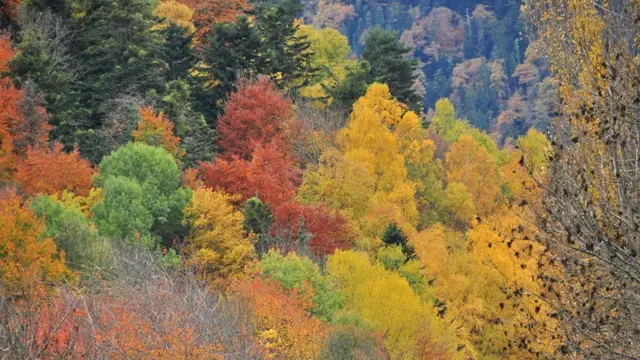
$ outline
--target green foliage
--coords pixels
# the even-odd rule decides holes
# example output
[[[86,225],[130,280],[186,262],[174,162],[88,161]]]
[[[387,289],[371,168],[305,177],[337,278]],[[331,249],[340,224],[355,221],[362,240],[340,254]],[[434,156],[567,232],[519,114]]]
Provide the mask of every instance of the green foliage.
[[[401,248],[403,253],[406,258],[405,262],[416,258],[415,249],[413,245],[409,243],[407,238],[402,231],[395,222],[388,225],[384,232],[382,236],[382,241],[387,245],[399,245]]]
[[[147,224],[146,215],[141,214],[139,218],[146,220],[139,222],[145,226],[141,228],[129,225],[123,234],[130,237],[132,229],[137,229],[143,233],[150,230],[153,234],[164,240],[168,246],[177,237],[183,237],[186,233],[186,229],[182,224],[182,210],[191,199],[191,192],[180,185],[180,174],[177,163],[169,153],[162,148],[149,146],[141,143],[130,143],[104,158],[100,164],[100,172],[95,178],[96,185],[105,189],[104,211],[111,213],[116,210],[110,208],[106,200],[112,196],[110,191],[116,191],[121,186],[134,196],[136,206],[139,198],[142,206],[151,218],[152,227],[145,229]],[[118,181],[116,185],[108,186],[109,178],[127,178],[129,182]],[[119,194],[113,192],[114,200],[127,201],[119,198]],[[103,220],[103,227],[108,226]],[[138,198],[138,188],[140,193]]]
[[[29,206],[35,215],[43,220],[45,225],[45,229],[43,236],[50,237],[56,244],[57,248],[65,251],[67,264],[72,268],[79,270],[90,271],[99,265],[106,250],[106,243],[99,238],[96,232],[92,228],[86,216],[80,211],[66,205],[47,196],[39,196],[30,201]]]
[[[282,286],[286,289],[296,289],[304,293],[305,287],[310,285],[314,290],[312,314],[317,316],[324,320],[329,321],[332,319],[334,313],[343,306],[343,300],[341,296],[333,290],[329,282],[322,276],[318,267],[315,263],[307,257],[301,257],[294,253],[290,253],[285,256],[278,252],[272,250],[263,256],[260,263],[265,276],[269,276],[281,282]]]
[[[94,220],[101,234],[106,236],[110,236],[122,241],[139,244],[144,243],[148,237],[153,221],[151,214],[144,204],[144,196],[142,188],[137,182],[132,179],[120,176],[110,176],[102,184],[104,198],[93,207]]]
[[[245,231],[254,233],[257,237],[256,245],[256,250],[259,256],[268,248],[271,237],[270,231],[275,220],[272,214],[271,207],[262,202],[258,197],[249,198],[245,203],[245,207],[242,211],[244,218],[244,227]]]
[[[369,84],[369,76],[371,68],[368,62],[364,61],[360,61],[347,67],[345,78],[337,83],[334,87],[329,90],[329,93],[333,99],[333,104],[340,107],[349,108],[361,97],[365,95]]]
[[[111,100],[122,94],[129,93],[137,94],[156,93],[162,88],[162,75],[165,65],[158,55],[160,35],[150,29],[158,20],[153,14],[153,3],[145,0],[124,0],[120,1],[102,0],[90,0],[82,3],[71,20],[72,30],[78,34],[74,42],[74,50],[77,55],[80,76],[76,83],[81,102],[89,115],[86,119],[75,119],[76,135],[84,146],[80,149],[96,161],[100,159],[101,150],[97,149],[87,152],[95,138],[91,130],[99,126],[109,110],[108,105]]]

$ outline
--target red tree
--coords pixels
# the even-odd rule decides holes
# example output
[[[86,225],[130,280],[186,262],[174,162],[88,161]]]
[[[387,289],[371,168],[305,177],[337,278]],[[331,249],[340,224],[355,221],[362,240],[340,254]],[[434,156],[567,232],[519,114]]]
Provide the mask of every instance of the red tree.
[[[284,238],[290,242],[291,246],[298,245],[294,243],[298,236],[303,230],[311,234],[312,237],[308,244],[309,250],[316,256],[320,258],[333,253],[337,249],[345,250],[352,246],[354,239],[354,233],[349,227],[348,221],[341,215],[333,211],[322,205],[303,205],[292,201],[281,205],[274,209],[274,217],[276,221],[273,226],[273,231],[274,235]]]
[[[257,195],[264,201],[275,208],[292,199],[300,182],[300,171],[295,165],[292,159],[280,150],[277,143],[271,143],[257,146],[250,161],[234,157],[230,160],[218,159],[213,163],[202,163],[200,170],[204,185],[213,188],[221,189],[231,194],[240,195],[242,203],[249,198]]]
[[[220,117],[218,124],[219,138],[218,144],[223,152],[222,157],[228,160],[235,156],[248,161],[254,149],[258,146],[273,142],[277,139],[280,141],[284,135],[287,125],[293,118],[292,101],[281,94],[267,78],[263,78],[257,81],[242,81],[237,91],[232,94],[226,105],[224,115]]]

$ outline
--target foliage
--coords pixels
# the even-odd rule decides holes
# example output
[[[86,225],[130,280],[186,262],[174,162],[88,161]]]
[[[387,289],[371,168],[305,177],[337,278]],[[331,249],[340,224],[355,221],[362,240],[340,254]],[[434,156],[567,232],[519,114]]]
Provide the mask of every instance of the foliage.
[[[312,293],[305,296],[298,296],[295,290],[291,292],[285,291],[279,282],[261,279],[247,279],[233,284],[232,291],[249,306],[252,312],[252,322],[255,334],[259,342],[265,350],[267,357],[289,359],[304,359],[313,358],[319,355],[326,335],[326,329],[320,320],[309,316],[307,311],[312,305],[311,299]]]
[[[30,291],[42,281],[47,282],[54,282],[62,280],[70,274],[65,265],[65,254],[57,250],[55,243],[48,237],[41,238],[45,227],[36,216],[26,207],[22,203],[22,198],[14,192],[10,191],[0,192],[0,255],[0,278],[2,282],[2,294],[9,297],[18,296],[22,293]]]
[[[99,168],[99,173],[95,178],[95,184],[104,189],[104,199],[97,205],[96,220],[103,227],[108,229],[109,234],[118,233],[123,236],[134,236],[136,228],[142,235],[151,232],[169,245],[178,237],[184,236],[185,230],[182,224],[182,210],[190,199],[191,194],[188,190],[181,188],[179,168],[173,157],[164,149],[139,143],[130,143],[102,159]],[[126,230],[118,231],[119,226],[110,221],[123,221],[128,224]],[[125,211],[128,203],[135,210],[128,216],[118,212]],[[133,213],[137,216],[129,218]],[[108,180],[118,178],[112,182]]]
[[[191,228],[191,232],[187,238],[186,252],[191,257],[191,261],[197,265],[200,273],[213,277],[218,276],[239,275],[254,255],[253,243],[254,237],[246,236],[243,227],[244,219],[242,213],[233,209],[231,202],[234,197],[219,191],[213,191],[209,189],[203,188],[195,191],[191,203],[183,210]]]
[[[260,261],[261,268],[264,276],[279,281],[285,289],[292,290],[297,290],[296,294],[303,297],[307,296],[305,291],[310,285],[313,290],[313,306],[310,310],[311,313],[326,321],[330,321],[334,313],[343,306],[342,298],[332,288],[331,284],[322,275],[317,265],[312,262],[308,257],[301,257],[294,253],[290,253],[285,256],[278,252],[272,250],[265,254]]]
[[[66,260],[70,267],[78,270],[89,271],[96,267],[100,266],[101,256],[105,254],[105,244],[98,238],[97,233],[83,213],[52,198],[47,196],[39,196],[30,201],[29,207],[37,217],[41,219],[45,226],[43,233],[45,236],[51,238],[56,244],[57,248],[65,252]]]
[[[55,142],[52,150],[47,147],[29,148],[26,153],[26,158],[18,163],[17,169],[14,178],[21,186],[21,190],[30,196],[41,194],[53,194],[64,191],[69,191],[81,196],[87,196],[91,187],[94,170],[87,160],[81,159],[77,149],[67,155],[62,149],[62,144]]]
[[[173,156],[176,160],[180,160],[184,153],[178,146],[180,139],[174,135],[173,125],[169,120],[164,117],[163,111],[156,116],[151,108],[140,108],[139,110],[141,117],[137,129],[131,134],[135,142],[141,142],[151,146],[162,147]]]
[[[229,160],[235,157],[250,161],[252,153],[257,146],[265,146],[279,136],[282,136],[287,124],[291,121],[293,116],[291,100],[287,98],[277,91],[272,83],[266,78],[262,78],[257,81],[245,81],[240,84],[236,92],[231,95],[225,107],[224,115],[218,119],[218,131],[220,138],[218,144],[223,152],[223,158]]]

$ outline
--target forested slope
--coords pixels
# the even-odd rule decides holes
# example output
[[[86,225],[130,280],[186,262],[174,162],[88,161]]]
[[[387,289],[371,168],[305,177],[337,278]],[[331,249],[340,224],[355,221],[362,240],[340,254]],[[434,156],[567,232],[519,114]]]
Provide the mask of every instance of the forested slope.
[[[439,1],[291,0],[0,0],[0,359],[634,359],[640,357],[640,247],[639,66],[638,50],[640,3],[627,1],[563,0]]]

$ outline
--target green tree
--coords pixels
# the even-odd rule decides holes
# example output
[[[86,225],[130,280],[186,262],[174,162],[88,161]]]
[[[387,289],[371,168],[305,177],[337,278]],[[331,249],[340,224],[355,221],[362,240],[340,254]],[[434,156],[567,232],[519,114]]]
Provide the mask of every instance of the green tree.
[[[100,264],[101,256],[106,249],[104,243],[101,243],[95,230],[92,229],[88,220],[82,212],[66,205],[47,196],[38,196],[29,203],[30,208],[36,216],[43,220],[45,227],[43,236],[53,239],[57,247],[65,252],[67,262],[71,268],[79,270],[90,270]]]
[[[418,65],[418,60],[405,57],[412,50],[407,47],[399,40],[398,35],[395,31],[384,30],[380,27],[376,26],[367,34],[365,41],[365,49],[362,58],[371,65],[370,82],[378,82],[385,83],[389,86],[391,93],[397,100],[410,106],[414,111],[421,112],[422,108],[422,99],[415,92],[412,88],[416,76],[415,71]]]
[[[111,176],[105,180],[102,185],[103,193],[103,199],[93,207],[94,220],[101,234],[106,236],[110,236],[126,242],[138,244],[152,245],[149,241],[149,235],[151,227],[153,223],[153,217],[145,205],[143,191],[140,185],[132,179],[120,176]]]
[[[114,197],[119,198],[118,188],[123,187],[132,193],[133,198],[137,199],[137,186],[141,193],[141,204],[145,211],[150,214],[152,224],[148,231],[162,239],[168,246],[176,238],[186,236],[186,229],[182,224],[182,210],[191,199],[191,192],[180,185],[180,172],[177,164],[173,157],[163,148],[149,146],[142,143],[129,143],[104,158],[100,164],[100,172],[95,178],[96,186],[104,187],[105,197],[103,207],[108,214],[117,210],[108,208],[111,203],[108,201],[112,190]],[[126,182],[120,180],[107,187],[110,178],[123,177],[131,181]]]
[[[153,14],[153,5],[151,1],[141,0],[124,0],[120,1],[102,0],[88,0],[73,14],[72,29],[78,35],[75,41],[75,52],[78,56],[79,74],[77,90],[81,101],[90,114],[89,119],[76,119],[78,134],[85,145],[95,140],[90,129],[98,127],[109,110],[109,101],[124,93],[141,94],[157,92],[161,88],[162,80],[161,74],[166,66],[158,55],[160,35],[150,29],[159,21]],[[94,159],[99,159],[100,154],[88,154]]]
[[[403,231],[398,227],[396,223],[391,223],[385,230],[381,240],[388,246],[392,246],[397,245],[402,248],[402,252],[406,258],[403,262],[407,262],[410,260],[415,259],[417,255],[415,251],[415,247],[408,242],[408,238],[404,235]]]
[[[260,263],[264,276],[270,277],[281,282],[283,288],[291,290],[296,289],[304,295],[305,287],[311,285],[314,293],[311,313],[327,321],[331,320],[334,313],[342,307],[342,297],[336,292],[331,289],[331,286],[326,279],[322,276],[318,267],[315,263],[307,257],[301,257],[294,253],[290,253],[285,256],[276,251],[272,250],[263,256]]]
[[[244,216],[244,227],[245,231],[254,233],[257,237],[257,240],[255,244],[258,255],[262,255],[269,246],[271,239],[270,231],[275,220],[273,216],[271,207],[263,202],[258,197],[254,197],[249,199],[245,202],[245,206],[242,212]]]

